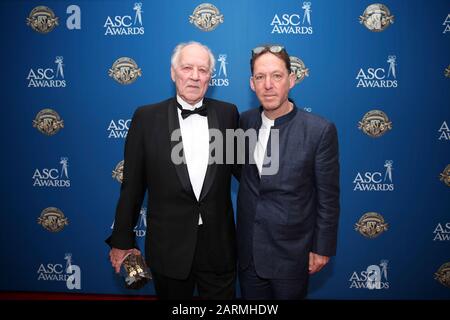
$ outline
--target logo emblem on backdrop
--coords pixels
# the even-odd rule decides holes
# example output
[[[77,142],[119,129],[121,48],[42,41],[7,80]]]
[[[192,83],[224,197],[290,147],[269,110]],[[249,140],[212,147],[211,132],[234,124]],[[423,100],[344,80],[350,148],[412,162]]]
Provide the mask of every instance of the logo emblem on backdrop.
[[[49,8],[45,6],[38,6],[33,9],[30,13],[26,20],[26,24],[32,28],[35,31],[39,33],[44,34],[51,32],[55,27],[59,25],[58,17],[56,17],[53,11]],[[69,15],[66,20],[66,27],[70,30],[81,30],[81,10],[79,6],[75,5],[69,5],[66,10],[66,13]]]
[[[385,68],[379,67],[360,68],[357,75],[354,79],[358,80],[356,87],[371,88],[394,88],[398,87],[397,74],[397,59],[396,55],[389,55],[386,62],[388,63],[388,70],[387,75]]]
[[[394,23],[394,17],[386,6],[382,4],[376,3],[377,4],[372,4],[367,7],[364,12],[362,16],[358,17],[361,24],[364,24],[365,27],[371,31],[376,32],[380,32],[385,30],[390,24]]]
[[[224,22],[223,14],[220,14],[219,10],[213,5],[208,3],[203,3],[198,6],[194,9],[193,13],[189,18],[189,22],[194,24],[198,28],[203,31],[213,31],[220,24]]]
[[[384,166],[386,169],[384,174],[378,171],[374,172],[358,172],[353,182],[354,186],[353,191],[394,191],[393,174],[393,160],[386,160]]]
[[[145,237],[147,228],[147,219],[146,221],[147,214],[147,210],[145,207],[141,207],[139,219],[135,227],[134,228],[135,235],[138,237]],[[114,220],[110,228],[112,230],[113,230],[115,222],[115,220]]]
[[[311,13],[312,11],[311,6],[312,6],[311,2],[306,1],[300,5],[303,10],[303,15],[300,13],[279,13],[275,14],[271,21],[270,25],[272,29],[270,34],[299,34],[304,35],[309,34],[313,34],[313,28],[311,22]]]
[[[445,140],[450,141],[450,130],[448,126],[446,121],[444,121],[441,126],[439,130],[438,129],[439,135],[438,141],[439,140]]]
[[[295,74],[296,78],[295,83],[297,84],[303,81],[306,76],[309,76],[309,70],[305,65],[303,61],[297,57],[293,56],[290,56],[291,70],[291,72]]]
[[[303,2],[302,8],[304,11],[303,19],[302,23],[305,24],[305,20],[310,26],[311,24],[311,17],[310,15],[312,10],[311,9],[311,2]]]
[[[450,78],[450,65],[448,66],[447,67],[444,72],[445,77]]]
[[[446,222],[448,223],[438,223],[438,224],[434,230],[433,232],[434,236],[433,241],[450,241],[450,222]]]
[[[371,290],[378,289],[389,289],[389,283],[387,278],[388,260],[381,260],[379,265],[371,265],[366,268],[366,270],[359,272],[353,272],[349,280],[350,284],[350,289],[367,289]]]
[[[134,24],[136,25],[138,22],[142,27],[142,14],[143,12],[142,7],[142,3],[135,3],[133,9],[135,11],[135,15]]]
[[[450,14],[448,14],[446,18],[443,23],[443,24],[445,27],[445,29],[443,31],[444,34],[448,32],[450,32]]]
[[[126,138],[130,126],[131,120],[132,119],[120,119],[116,120],[111,120],[108,126],[107,131],[109,132],[108,137],[109,138],[116,138],[114,139],[122,138]]]
[[[450,262],[447,262],[442,265],[435,274],[435,280],[436,280],[441,284],[449,288],[450,288]]]
[[[444,182],[446,185],[450,187],[450,164],[448,164],[444,170],[440,175],[440,181]]]
[[[54,63],[56,64],[56,68],[31,68],[27,76],[28,83],[28,87],[44,87],[59,88],[63,88],[67,85],[64,74],[64,65],[62,56],[56,56]]]
[[[362,235],[367,238],[374,238],[378,237],[382,233],[388,230],[388,225],[381,214],[374,212],[368,212],[363,215],[355,225],[355,230],[357,231]]]
[[[142,76],[142,72],[133,59],[126,57],[121,57],[115,61],[109,71],[108,75],[121,84],[125,85],[130,84],[136,81],[138,77]]]
[[[389,55],[388,58],[387,62],[389,65],[388,73],[387,77],[392,76],[395,80],[396,76],[396,56],[394,55]]]
[[[38,112],[38,113],[33,121],[33,127],[40,131],[43,135],[44,134],[48,136],[55,135],[60,129],[64,128],[64,121],[62,120],[57,112],[51,109],[46,108]]]
[[[45,6],[38,6],[33,9],[30,13],[27,19],[27,25],[37,32],[45,34],[51,32],[58,24],[58,17],[56,17],[53,11],[49,8]]]
[[[55,63],[57,66],[56,73],[56,77],[58,77],[58,76],[63,79],[64,79],[63,62],[63,57],[61,56],[57,56],[55,59]]]
[[[44,168],[40,170],[38,169],[35,170],[32,177],[33,181],[33,187],[70,187],[70,179],[68,176],[68,157],[61,157],[59,164],[61,164],[61,169],[59,170],[55,168]]]
[[[123,175],[124,163],[124,159],[117,164],[115,168],[112,172],[112,178],[117,180],[120,183],[124,182],[123,181]]]
[[[48,207],[42,211],[38,219],[38,223],[45,229],[52,232],[58,232],[62,230],[66,226],[69,224],[68,220],[60,209],[53,207]]]
[[[141,2],[136,2],[132,8],[135,12],[134,17],[131,15],[125,15],[107,16],[106,20],[103,26],[105,30],[104,36],[125,36],[142,35],[146,32],[143,25],[142,14],[143,13],[142,6],[143,6]]]
[[[219,68],[218,73],[216,67],[214,68],[214,72],[211,77],[210,84],[208,85],[212,86],[216,86],[218,87],[225,86],[229,86],[229,81],[228,77],[227,64],[228,64],[227,59],[227,55],[225,54],[219,54],[217,61],[219,65]]]
[[[37,271],[38,277],[37,281],[50,281],[65,282],[67,289],[71,290],[76,289],[81,289],[81,269],[78,265],[72,264],[72,253],[66,253],[64,259],[66,261],[65,268],[62,263],[45,263],[40,264]]]
[[[384,112],[379,110],[371,110],[365,114],[362,120],[358,122],[358,129],[362,130],[366,135],[373,137],[379,137],[383,135],[388,131],[392,129],[392,123]]]

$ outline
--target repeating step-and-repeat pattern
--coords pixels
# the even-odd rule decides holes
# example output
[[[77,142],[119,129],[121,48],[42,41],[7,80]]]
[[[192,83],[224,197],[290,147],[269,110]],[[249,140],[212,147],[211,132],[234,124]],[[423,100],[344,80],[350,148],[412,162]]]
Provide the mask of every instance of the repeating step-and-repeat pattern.
[[[138,291],[126,290],[122,279],[115,275],[108,260],[109,249],[103,241],[111,231],[122,178],[124,143],[134,109],[175,95],[175,89],[170,77],[170,58],[173,48],[180,42],[194,40],[209,45],[217,60],[207,96],[235,103],[241,112],[259,105],[249,85],[251,48],[261,44],[274,43],[286,46],[298,81],[289,94],[299,108],[322,116],[336,123],[339,133],[341,173],[341,212],[337,255],[326,268],[311,278],[309,297],[322,299],[450,299],[450,1],[386,0],[382,2],[342,0],[293,0],[135,1],[5,1],[1,1],[2,117],[1,240],[0,290],[138,294],[154,294],[152,283]],[[147,233],[145,201],[135,231],[141,245]],[[232,193],[235,202],[238,183],[234,180]]]

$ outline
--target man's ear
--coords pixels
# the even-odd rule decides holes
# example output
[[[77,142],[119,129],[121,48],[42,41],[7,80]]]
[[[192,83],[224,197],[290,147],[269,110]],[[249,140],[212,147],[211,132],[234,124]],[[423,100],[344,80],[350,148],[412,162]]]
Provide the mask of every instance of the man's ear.
[[[171,78],[174,83],[175,81],[175,71],[172,65],[171,68]]]
[[[250,77],[250,86],[253,91],[255,91],[254,83],[253,78],[254,77]]]
[[[290,81],[289,87],[290,89],[295,85],[296,77],[295,73],[291,72],[289,75],[289,83]]]

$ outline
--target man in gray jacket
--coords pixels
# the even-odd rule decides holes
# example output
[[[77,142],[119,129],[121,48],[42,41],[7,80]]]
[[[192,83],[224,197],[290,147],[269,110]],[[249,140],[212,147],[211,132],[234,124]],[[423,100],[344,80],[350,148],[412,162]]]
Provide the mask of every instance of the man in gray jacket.
[[[339,169],[337,132],[334,124],[322,118],[298,109],[293,101],[287,98],[289,91],[295,84],[295,75],[291,72],[289,55],[283,47],[278,45],[256,47],[252,52],[250,85],[261,103],[261,107],[247,111],[240,116],[240,127],[244,130],[253,129],[259,132],[256,144],[246,143],[246,162],[242,168],[237,208],[237,233],[240,283],[243,299],[301,299],[306,296],[309,275],[319,271],[336,252],[338,222],[340,206],[339,201]]]

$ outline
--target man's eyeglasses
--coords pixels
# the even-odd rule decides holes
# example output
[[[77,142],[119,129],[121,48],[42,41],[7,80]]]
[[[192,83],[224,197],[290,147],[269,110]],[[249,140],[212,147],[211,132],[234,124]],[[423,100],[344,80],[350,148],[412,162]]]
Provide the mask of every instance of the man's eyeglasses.
[[[259,46],[253,49],[252,50],[252,56],[257,55],[263,52],[264,51],[269,51],[272,53],[279,53],[284,50],[284,47],[279,45],[274,45],[270,46]]]

